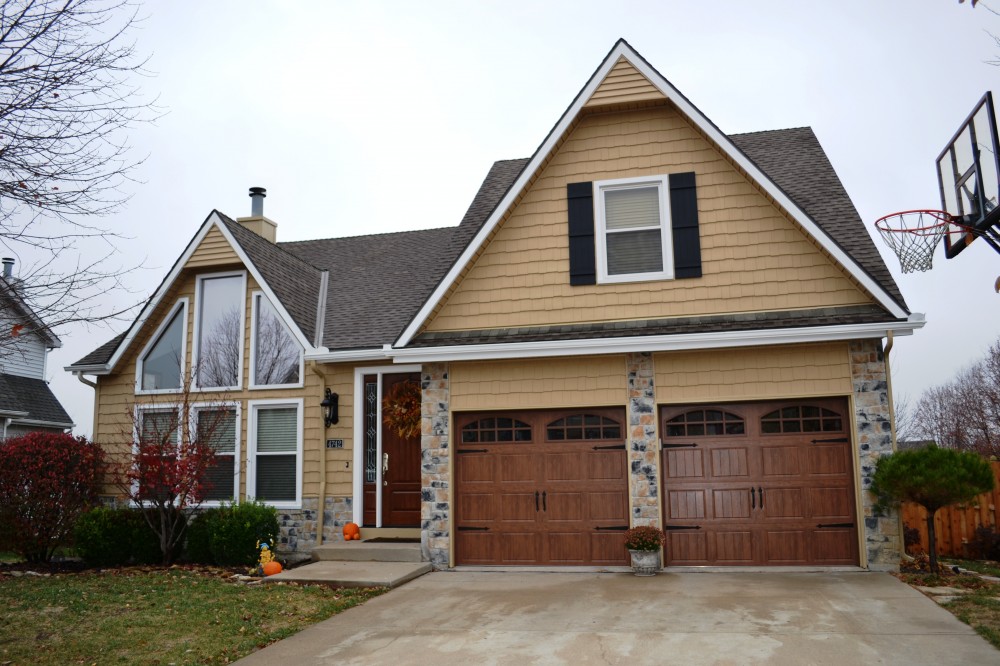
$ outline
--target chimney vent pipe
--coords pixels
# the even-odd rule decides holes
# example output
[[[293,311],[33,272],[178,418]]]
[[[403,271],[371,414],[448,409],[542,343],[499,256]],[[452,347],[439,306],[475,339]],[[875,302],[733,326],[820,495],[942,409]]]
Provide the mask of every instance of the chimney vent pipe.
[[[10,280],[13,276],[13,267],[16,259],[9,257],[5,257],[1,260],[3,267],[3,277]]]
[[[266,195],[266,189],[262,187],[251,187],[249,190],[249,196],[251,197],[252,201],[251,217],[263,217],[263,202]]]

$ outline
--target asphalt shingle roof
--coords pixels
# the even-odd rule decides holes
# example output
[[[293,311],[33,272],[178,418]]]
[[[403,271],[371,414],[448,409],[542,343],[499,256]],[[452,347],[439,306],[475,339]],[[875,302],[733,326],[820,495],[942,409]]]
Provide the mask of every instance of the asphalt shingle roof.
[[[21,418],[46,422],[56,424],[71,424],[72,420],[44,380],[7,374],[0,374],[0,410],[19,412],[27,412],[27,416]]]
[[[393,343],[481,228],[530,160],[526,158],[494,162],[458,227],[272,244],[220,213],[220,217],[309,340],[314,338],[321,271],[330,271],[322,345],[332,350],[369,349]],[[794,128],[733,135],[729,138],[876,281],[905,310],[906,303],[812,129]],[[697,318],[668,324],[662,321],[646,322],[626,334],[706,330],[752,326],[753,321],[768,327],[768,318],[725,322]],[[785,325],[819,325],[825,323],[848,323],[836,318],[890,320],[889,314],[832,312],[823,311],[810,318],[782,319]],[[422,335],[415,344],[477,343],[500,334],[495,332]],[[538,336],[617,335],[613,325],[606,331],[561,327],[557,331],[523,330],[517,339],[553,339]],[[90,353],[74,365],[88,365],[107,362],[125,335],[121,335]]]

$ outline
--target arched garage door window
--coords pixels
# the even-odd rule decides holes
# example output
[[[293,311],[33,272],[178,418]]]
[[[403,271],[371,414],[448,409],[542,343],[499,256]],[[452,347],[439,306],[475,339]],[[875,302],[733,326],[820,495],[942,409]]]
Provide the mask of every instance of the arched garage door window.
[[[622,428],[618,422],[610,418],[592,414],[573,414],[552,422],[546,427],[547,441],[600,440],[622,440]]]
[[[761,431],[766,434],[793,433],[830,432],[838,432],[843,431],[843,420],[840,414],[831,410],[817,406],[805,405],[794,405],[781,408],[768,413],[761,417]]]
[[[699,409],[680,414],[666,421],[666,436],[671,437],[720,436],[745,435],[745,422],[742,417],[726,411],[709,409]]]

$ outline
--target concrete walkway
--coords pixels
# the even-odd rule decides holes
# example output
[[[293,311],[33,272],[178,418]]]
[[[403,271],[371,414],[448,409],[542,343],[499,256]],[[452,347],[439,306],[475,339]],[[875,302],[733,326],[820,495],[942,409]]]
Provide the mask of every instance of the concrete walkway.
[[[664,573],[652,578],[606,573],[530,573],[434,572],[241,660],[239,665],[401,664],[730,664],[902,664],[1000,664],[1000,652],[935,603],[887,574],[857,572],[815,573]]]

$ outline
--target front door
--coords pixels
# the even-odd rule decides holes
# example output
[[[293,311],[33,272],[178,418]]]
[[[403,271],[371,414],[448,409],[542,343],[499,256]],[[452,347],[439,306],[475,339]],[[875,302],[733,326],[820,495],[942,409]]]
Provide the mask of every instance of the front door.
[[[385,419],[386,403],[405,383],[420,384],[420,373],[365,375],[363,384],[364,417],[364,466],[363,522],[365,526],[400,527],[420,527],[421,468],[420,433],[403,436]],[[381,520],[379,520],[379,507],[381,507]]]

